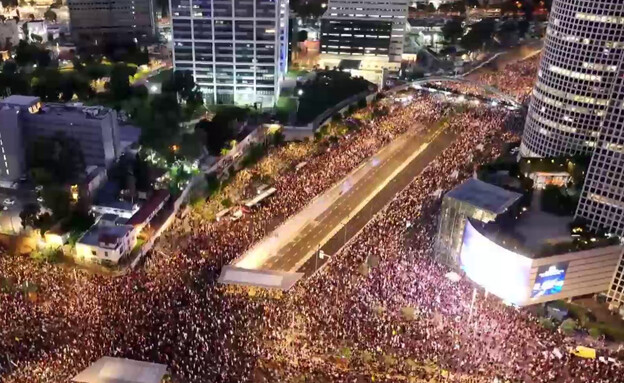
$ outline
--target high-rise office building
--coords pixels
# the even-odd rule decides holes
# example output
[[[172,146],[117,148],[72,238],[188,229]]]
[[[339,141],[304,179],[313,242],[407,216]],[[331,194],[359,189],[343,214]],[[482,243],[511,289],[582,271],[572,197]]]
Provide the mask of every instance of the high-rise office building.
[[[170,0],[171,6],[174,66],[176,70],[187,70],[192,72],[208,103],[225,104],[257,105],[263,107],[273,107],[279,95],[280,87],[288,65],[288,16],[289,12],[287,0],[194,0]]]
[[[592,229],[601,228],[620,235],[624,235],[624,122],[624,21],[624,3],[620,0],[555,0],[553,4],[542,58],[528,113],[520,151],[524,157],[539,157],[581,154],[593,154],[575,216],[588,219]]]
[[[89,107],[71,104],[41,103],[38,97],[14,95],[0,101],[0,173],[0,182],[6,182],[10,184],[21,177],[26,169],[25,153],[30,142],[39,137],[52,137],[58,134],[62,134],[75,140],[80,146],[86,166],[92,166],[109,167],[121,154],[120,137],[116,111],[109,108],[99,106]]]
[[[620,65],[624,52],[624,42],[620,39],[624,31],[624,23],[620,20],[624,12],[624,3],[618,0],[596,1],[554,0],[538,76],[533,92],[520,152],[524,156],[555,156],[563,154],[589,153],[594,150],[600,133],[601,123],[606,120],[610,101],[617,98],[617,91],[614,87],[623,73]]]
[[[322,17],[321,32],[321,53],[326,55],[349,56],[355,56],[354,58],[376,57],[385,58],[391,62],[400,62],[402,58],[405,30],[405,25],[408,13],[409,0],[330,0],[326,11]]]
[[[148,40],[154,36],[156,27],[153,0],[66,0],[70,13],[70,28],[73,40],[78,44],[94,44],[109,41],[117,43],[136,39],[141,40]]]

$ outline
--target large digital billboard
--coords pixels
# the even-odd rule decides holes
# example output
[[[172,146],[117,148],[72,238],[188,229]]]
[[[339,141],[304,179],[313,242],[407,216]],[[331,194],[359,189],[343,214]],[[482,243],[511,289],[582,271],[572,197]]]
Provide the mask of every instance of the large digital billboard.
[[[568,262],[562,262],[554,264],[539,266],[535,282],[532,290],[531,297],[532,298],[560,293],[562,290],[568,265]]]
[[[531,259],[506,249],[490,240],[475,229],[469,220],[466,223],[460,255],[460,261],[461,267],[469,278],[489,291],[504,300],[516,304],[522,304],[529,296],[529,277],[531,265]]]

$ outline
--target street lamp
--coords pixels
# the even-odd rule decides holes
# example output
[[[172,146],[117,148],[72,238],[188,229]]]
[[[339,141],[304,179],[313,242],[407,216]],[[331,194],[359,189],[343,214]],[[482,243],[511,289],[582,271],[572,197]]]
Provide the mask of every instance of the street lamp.
[[[297,93],[299,95],[297,96],[302,96],[304,92],[302,89],[299,89]]]
[[[320,248],[320,243],[317,248],[315,259],[315,273],[318,269],[318,261],[319,257],[321,259],[330,258],[330,256],[324,253]]]

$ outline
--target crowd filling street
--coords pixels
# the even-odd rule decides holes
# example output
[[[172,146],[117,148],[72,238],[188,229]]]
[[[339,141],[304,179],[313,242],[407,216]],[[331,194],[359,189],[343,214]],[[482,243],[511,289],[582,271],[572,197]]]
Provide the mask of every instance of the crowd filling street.
[[[330,140],[299,169],[285,172],[272,180],[277,192],[256,209],[237,220],[178,222],[163,237],[143,266],[123,276],[112,278],[31,261],[7,253],[0,258],[0,381],[9,383],[64,382],[102,356],[116,356],[167,364],[174,382],[385,382],[447,380],[471,382],[624,382],[624,367],[572,356],[566,351],[575,343],[556,331],[546,330],[530,312],[502,304],[498,298],[478,293],[470,313],[474,286],[466,277],[455,283],[444,276],[449,270],[435,261],[433,251],[436,219],[440,204],[439,191],[445,192],[472,175],[475,166],[498,156],[503,143],[518,139],[523,120],[519,113],[500,108],[450,103],[442,95],[411,91],[384,99],[371,109],[370,119],[349,122],[359,126],[343,136]],[[457,139],[381,212],[321,271],[286,293],[218,285],[216,280],[222,265],[232,261],[284,220],[366,160],[399,134],[440,123],[457,133]],[[498,86],[510,75],[510,66],[498,74]],[[537,62],[516,64],[533,66],[534,79]]]
[[[487,84],[496,88],[506,94],[512,96],[522,103],[527,102],[529,98],[537,76],[537,71],[540,61],[540,55],[536,55],[528,59],[511,63],[505,66],[504,71],[493,71],[487,70],[476,72],[468,77],[476,83]],[[500,73],[507,73],[507,76],[501,76]]]

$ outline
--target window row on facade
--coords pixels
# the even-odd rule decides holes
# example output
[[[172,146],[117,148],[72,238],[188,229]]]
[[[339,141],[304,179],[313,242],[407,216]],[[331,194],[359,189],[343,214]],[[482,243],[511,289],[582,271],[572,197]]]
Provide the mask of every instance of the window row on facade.
[[[171,10],[174,17],[178,16],[185,17],[195,16],[202,17],[261,17],[274,18],[277,13],[276,4],[277,0],[193,0],[191,5],[191,0],[171,0]]]

